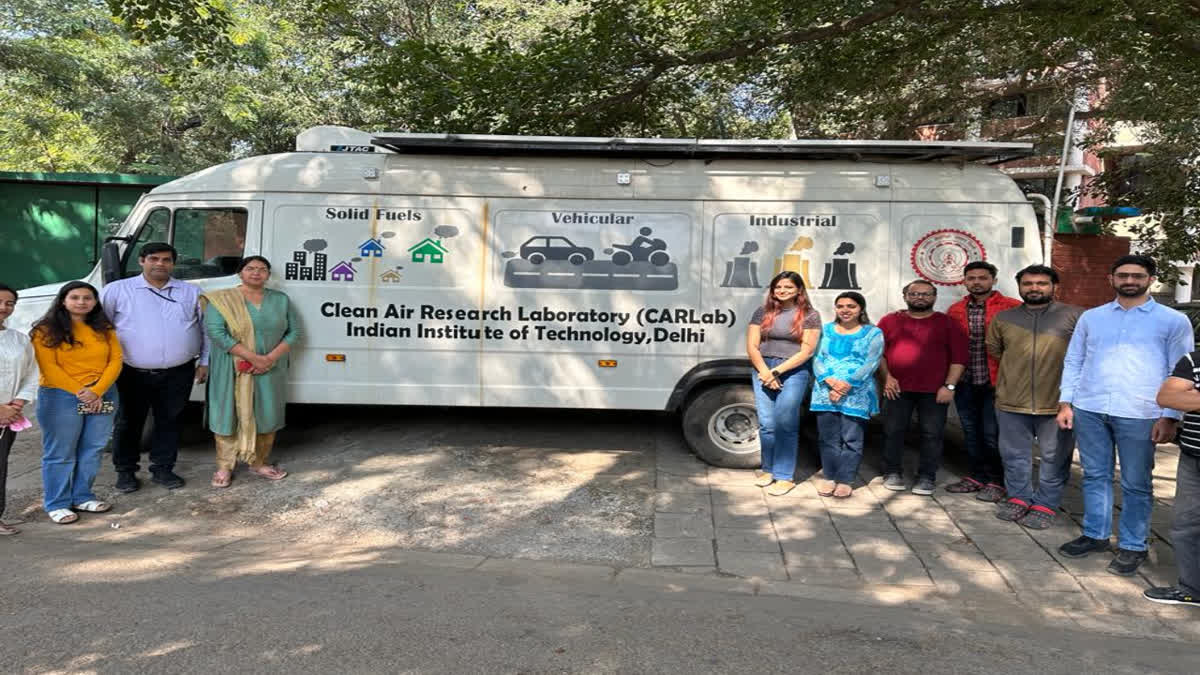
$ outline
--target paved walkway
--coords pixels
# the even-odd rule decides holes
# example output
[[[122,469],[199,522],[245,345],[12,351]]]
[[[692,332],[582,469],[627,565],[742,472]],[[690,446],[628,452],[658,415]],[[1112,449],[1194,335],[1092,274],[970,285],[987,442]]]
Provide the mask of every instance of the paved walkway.
[[[1076,561],[1059,555],[1058,546],[1079,535],[1082,510],[1077,461],[1064,504],[1066,511],[1049,530],[1035,531],[994,518],[994,505],[943,491],[940,486],[959,480],[960,474],[946,469],[939,476],[939,490],[932,498],[884,490],[877,470],[879,458],[869,453],[860,470],[861,485],[850,499],[821,498],[817,493],[815,467],[801,467],[802,482],[788,495],[774,498],[752,484],[753,472],[713,468],[698,461],[670,434],[661,434],[658,445],[652,565],[693,574],[730,575],[769,583],[808,584],[845,589],[845,595],[878,594],[898,600],[942,600],[965,607],[1016,603],[1045,618],[1061,618],[1084,628],[1113,628],[1112,615],[1121,615],[1120,630],[1151,636],[1177,634],[1200,637],[1195,609],[1155,605],[1140,597],[1144,587],[1173,583],[1174,562],[1167,536],[1177,454],[1175,446],[1160,446],[1155,477],[1154,539],[1150,559],[1137,576],[1122,579],[1105,571],[1112,555],[1093,555]],[[872,436],[868,446],[880,447],[879,439]],[[1187,625],[1174,619],[1192,619]]]

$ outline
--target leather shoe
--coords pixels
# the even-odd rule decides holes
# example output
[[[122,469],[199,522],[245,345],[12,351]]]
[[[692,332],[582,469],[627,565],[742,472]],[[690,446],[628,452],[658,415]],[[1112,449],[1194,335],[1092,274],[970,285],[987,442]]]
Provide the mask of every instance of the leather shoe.
[[[171,470],[165,469],[152,472],[152,481],[168,489],[176,489],[184,486],[185,481]]]
[[[140,489],[141,484],[139,480],[133,472],[118,472],[115,487],[116,490],[123,493],[131,493]]]

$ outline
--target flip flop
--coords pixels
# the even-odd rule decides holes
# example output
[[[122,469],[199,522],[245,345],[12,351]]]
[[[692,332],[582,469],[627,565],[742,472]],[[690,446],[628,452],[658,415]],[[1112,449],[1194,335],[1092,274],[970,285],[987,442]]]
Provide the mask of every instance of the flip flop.
[[[0,523],[0,536],[9,536],[19,534],[20,530],[14,527],[7,525],[3,523]]]
[[[231,485],[232,479],[232,471],[224,470],[219,470],[214,473],[211,482],[211,486],[217,488],[227,488]]]
[[[72,508],[78,511],[93,513],[103,513],[109,511],[113,507],[109,503],[98,500],[90,500],[72,507]]]

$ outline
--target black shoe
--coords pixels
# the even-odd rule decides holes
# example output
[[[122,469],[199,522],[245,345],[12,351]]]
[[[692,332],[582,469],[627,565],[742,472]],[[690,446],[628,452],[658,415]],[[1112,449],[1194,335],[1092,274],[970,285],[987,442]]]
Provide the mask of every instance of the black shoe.
[[[1107,568],[1110,573],[1121,576],[1131,576],[1135,574],[1139,566],[1147,559],[1148,555],[1147,551],[1135,551],[1118,548],[1116,556]]]
[[[1060,546],[1059,551],[1065,556],[1072,558],[1082,558],[1094,552],[1106,552],[1110,550],[1110,542],[1106,539],[1095,539],[1085,535],[1077,538]]]
[[[116,490],[123,493],[131,493],[140,489],[141,485],[140,481],[133,472],[118,472],[115,487]]]
[[[1143,596],[1150,601],[1163,604],[1172,604],[1189,605],[1195,607],[1200,607],[1200,596],[1189,593],[1178,587],[1154,587],[1144,591]]]
[[[179,476],[169,469],[165,469],[152,472],[152,481],[168,489],[176,489],[185,485],[185,481]]]

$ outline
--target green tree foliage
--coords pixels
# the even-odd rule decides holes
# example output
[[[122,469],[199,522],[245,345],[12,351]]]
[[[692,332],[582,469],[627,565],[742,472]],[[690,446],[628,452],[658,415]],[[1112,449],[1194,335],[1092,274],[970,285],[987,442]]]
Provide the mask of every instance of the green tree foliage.
[[[1117,203],[1138,205],[1153,215],[1136,228],[1161,260],[1195,258],[1199,198],[1197,102],[1200,98],[1200,0],[397,0],[67,0],[10,0],[11,8],[0,9],[0,160],[5,166],[180,171],[228,158],[289,148],[296,132],[319,122],[410,131],[595,135],[902,138],[975,136],[1030,139],[1057,152],[1069,103],[1083,99],[1092,109],[1085,144],[1109,148],[1122,120],[1140,125],[1139,161],[1114,161],[1089,189],[1113,190]],[[1020,96],[1028,107],[995,121],[997,102]],[[1130,180],[1134,165],[1146,180]]]

